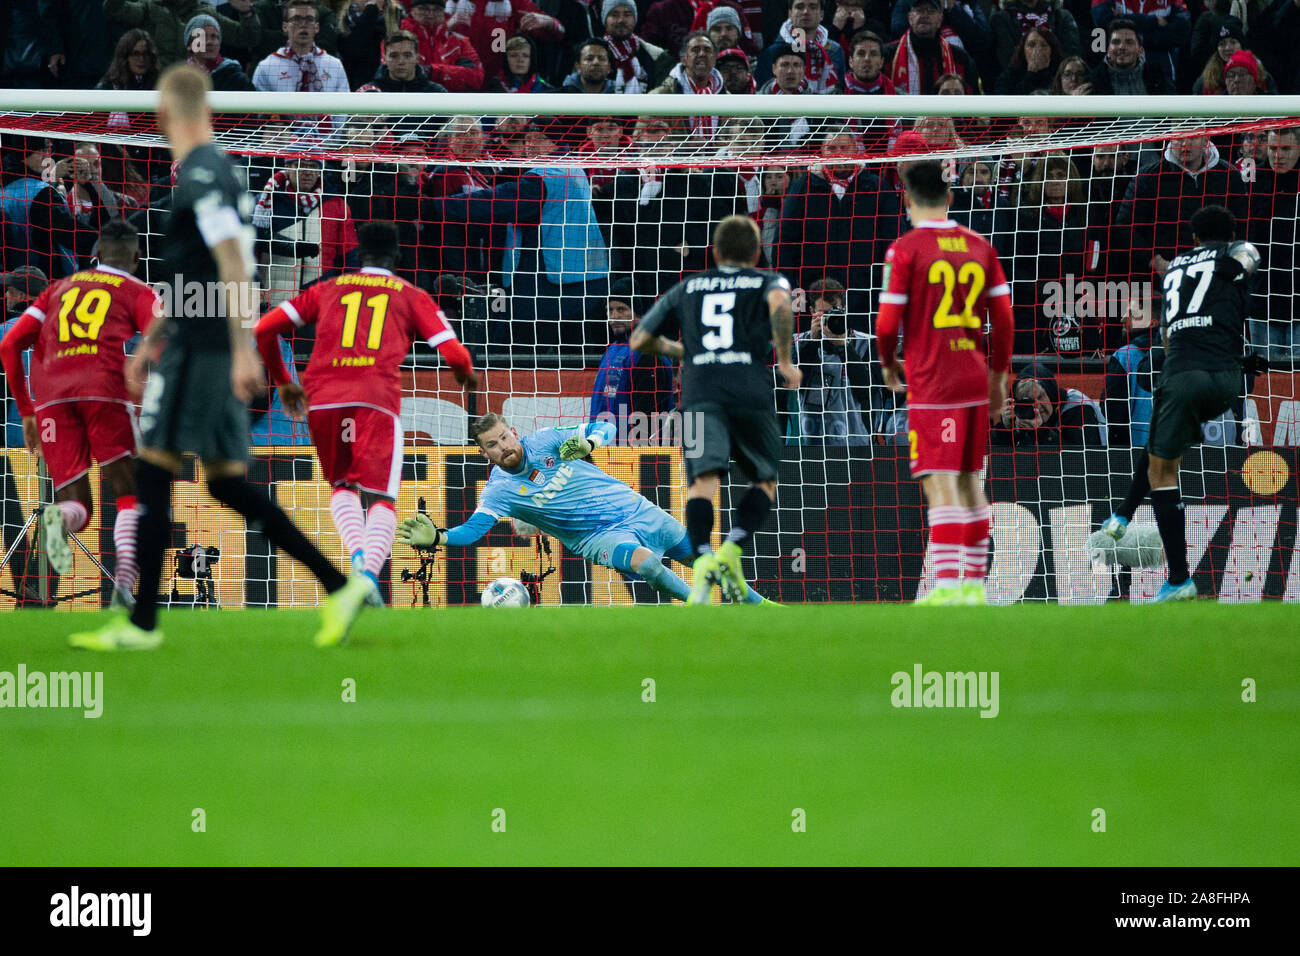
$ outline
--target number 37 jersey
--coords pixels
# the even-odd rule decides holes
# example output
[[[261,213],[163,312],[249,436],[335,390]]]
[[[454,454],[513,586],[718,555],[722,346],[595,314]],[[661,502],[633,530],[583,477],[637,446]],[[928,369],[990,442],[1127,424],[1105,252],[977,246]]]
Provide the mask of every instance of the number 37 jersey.
[[[1013,329],[1008,284],[994,248],[980,235],[952,221],[925,221],[894,242],[887,252],[885,284],[876,330],[882,361],[890,362],[901,329],[909,404],[918,407],[957,407],[984,404],[988,402],[988,372],[1008,369]],[[985,316],[991,319],[992,342],[985,345]]]

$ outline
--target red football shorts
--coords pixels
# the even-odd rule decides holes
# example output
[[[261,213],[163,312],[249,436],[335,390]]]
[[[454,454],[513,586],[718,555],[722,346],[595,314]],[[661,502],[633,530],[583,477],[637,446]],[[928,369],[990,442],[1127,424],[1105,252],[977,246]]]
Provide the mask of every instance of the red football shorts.
[[[913,477],[931,473],[979,472],[984,468],[988,445],[990,425],[987,402],[974,406],[951,408],[908,408],[910,470]]]
[[[47,405],[36,411],[35,416],[47,468],[56,491],[70,484],[88,472],[93,457],[101,466],[136,454],[137,440],[132,407],[125,403],[102,400],[74,400]]]
[[[355,486],[365,491],[395,499],[398,493],[402,466],[403,432],[399,418],[390,412],[367,406],[327,406],[308,410],[308,425],[325,478],[332,487]]]

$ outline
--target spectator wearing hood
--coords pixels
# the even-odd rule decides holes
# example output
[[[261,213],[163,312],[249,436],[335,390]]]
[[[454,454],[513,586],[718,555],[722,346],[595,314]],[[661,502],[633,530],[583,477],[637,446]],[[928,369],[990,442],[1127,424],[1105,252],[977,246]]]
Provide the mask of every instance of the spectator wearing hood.
[[[1004,408],[991,429],[991,441],[993,445],[1030,449],[1048,447],[1079,446],[1093,448],[1106,448],[1108,443],[1106,420],[1100,404],[1075,388],[1061,389],[1055,376],[1044,363],[1035,361],[1020,371],[1010,391]]]
[[[1133,24],[1140,36],[1141,44],[1152,66],[1159,72],[1163,87],[1172,93],[1176,88],[1180,54],[1188,46],[1191,36],[1191,19],[1183,0],[1093,0],[1091,9],[1093,25],[1107,30],[1109,36],[1111,22],[1123,19]],[[1148,89],[1146,93],[1153,94],[1154,90]]]
[[[1149,61],[1137,26],[1131,19],[1115,18],[1107,22],[1107,45],[1105,57],[1093,70],[1090,81],[1092,95],[1167,95],[1175,92],[1174,86],[1157,65]]]
[[[506,41],[501,75],[489,78],[485,84],[485,92],[525,93],[548,93],[557,91],[539,74],[539,56],[536,42],[528,35],[518,34]]]
[[[607,305],[608,327],[610,343],[601,359],[594,382],[590,405],[590,419],[612,421],[616,426],[634,412],[649,416],[670,411],[675,405],[673,390],[674,368],[670,360],[664,357],[635,352],[628,346],[631,330],[640,319],[644,304],[636,292],[634,279],[620,278],[611,282]]]
[[[1078,24],[1073,14],[1063,6],[1062,0],[1000,0],[999,8],[989,17],[997,65],[1002,70],[1008,68],[1015,50],[1024,36],[1032,29],[1046,30],[1057,40],[1063,58],[1082,55],[1084,51],[1080,38]]]
[[[188,63],[208,73],[214,90],[222,92],[241,91],[253,91],[254,87],[237,60],[227,58],[222,55],[222,37],[220,25],[215,17],[203,13],[190,19],[184,28],[189,56]]]
[[[842,88],[847,68],[847,59],[844,49],[830,37],[829,31],[822,24],[824,9],[822,0],[788,0],[788,19],[782,24],[778,35],[761,54],[754,72],[757,83],[761,86],[773,78],[773,68],[776,57],[791,47],[803,52],[805,60],[805,77],[809,91],[814,93],[837,92]]]
[[[419,62],[418,41],[415,35],[409,31],[401,30],[389,36],[384,45],[384,57],[383,64],[368,84],[381,92],[444,93],[449,92],[443,85],[430,79]]]
[[[110,20],[123,27],[143,29],[151,35],[157,46],[160,69],[188,58],[186,25],[195,16],[208,15],[214,18],[222,35],[231,39],[242,49],[254,49],[262,38],[261,22],[251,8],[239,12],[238,18],[219,16],[212,4],[196,0],[104,0],[104,12]]]
[[[1224,204],[1240,221],[1245,215],[1244,190],[1240,175],[1234,175],[1210,139],[1204,135],[1170,141],[1160,159],[1142,168],[1135,178],[1114,222],[1132,243],[1128,251],[1131,273],[1142,278],[1162,274],[1175,255],[1195,247],[1189,224],[1192,214],[1206,204]]]

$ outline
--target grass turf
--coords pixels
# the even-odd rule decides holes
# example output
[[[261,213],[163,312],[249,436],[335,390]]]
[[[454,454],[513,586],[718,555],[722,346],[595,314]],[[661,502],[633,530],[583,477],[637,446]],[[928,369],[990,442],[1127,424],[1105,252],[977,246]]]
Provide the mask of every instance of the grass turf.
[[[370,611],[358,623],[351,646],[322,652],[310,646],[316,615],[293,610],[164,613],[165,646],[156,652],[97,654],[67,650],[64,635],[102,622],[96,615],[31,612],[0,615],[0,671],[102,670],[104,711],[98,720],[70,710],[0,709],[0,862],[37,865],[388,864],[1295,864],[1299,862],[1300,652],[1296,608],[1274,604],[1235,607],[1200,603],[1166,607],[923,609],[904,607],[677,608]],[[988,720],[972,710],[891,707],[891,675],[918,663],[927,670],[998,671],[1000,713]],[[1257,681],[1257,702],[1242,702],[1244,678]],[[1093,832],[1093,808],[1106,811],[1106,833]],[[791,830],[795,807],[806,812],[806,833]],[[206,813],[206,832],[192,831],[193,809]],[[655,703],[643,702],[643,679],[655,680]],[[355,681],[355,704],[342,701],[346,679]],[[505,813],[505,833],[491,829],[497,808]]]

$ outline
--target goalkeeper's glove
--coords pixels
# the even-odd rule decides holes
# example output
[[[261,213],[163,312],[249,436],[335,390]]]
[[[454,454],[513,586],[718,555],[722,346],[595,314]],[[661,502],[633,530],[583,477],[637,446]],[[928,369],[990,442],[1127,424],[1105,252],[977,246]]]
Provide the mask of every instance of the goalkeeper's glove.
[[[446,535],[446,529],[438,528],[426,514],[422,513],[417,514],[400,522],[396,535],[397,540],[410,546],[420,548],[433,548],[441,545]]]
[[[594,448],[599,447],[600,442],[598,437],[587,438],[580,433],[562,442],[560,449],[560,455],[563,460],[573,460],[585,458],[591,453]]]

